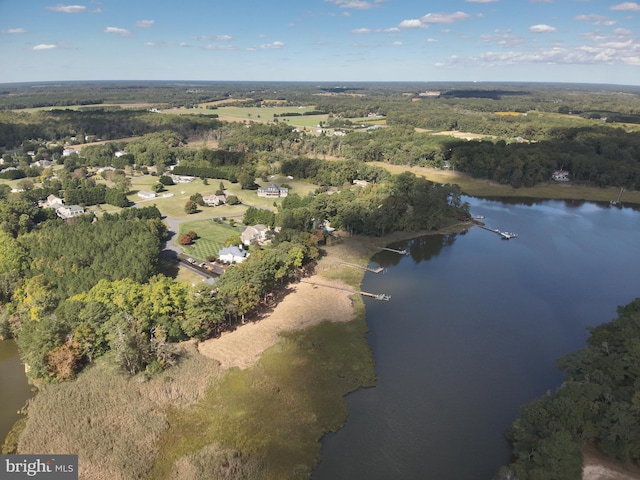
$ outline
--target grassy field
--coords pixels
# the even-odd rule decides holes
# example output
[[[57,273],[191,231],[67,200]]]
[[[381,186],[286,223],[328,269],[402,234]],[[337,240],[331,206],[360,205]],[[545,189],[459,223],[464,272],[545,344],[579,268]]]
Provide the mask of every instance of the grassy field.
[[[423,167],[410,167],[388,164],[381,162],[371,162],[394,174],[398,174],[408,170],[429,180],[440,183],[458,184],[466,195],[485,197],[507,197],[578,200],[608,202],[616,198],[619,192],[619,188],[602,188],[551,182],[529,187],[514,188],[508,185],[504,185],[486,180],[472,178],[467,174],[445,170],[440,170]],[[640,204],[640,191],[625,191],[622,196],[622,203]]]
[[[163,113],[172,114],[185,114],[218,115],[220,119],[230,121],[238,121],[243,122],[250,121],[264,123],[273,121],[277,118],[278,121],[285,121],[294,126],[315,126],[321,121],[326,121],[329,115],[303,115],[281,118],[280,116],[284,114],[295,113],[300,114],[315,110],[314,106],[297,107],[272,105],[263,107],[251,107],[221,106],[216,109],[198,108],[179,108],[164,110]],[[279,116],[274,118],[274,114]]]
[[[189,231],[194,231],[200,236],[193,245],[185,246],[184,249],[185,254],[204,260],[209,256],[217,256],[219,250],[225,246],[226,240],[230,237],[240,235],[240,231],[236,228],[231,227],[227,225],[217,223],[211,220],[197,220],[186,222],[180,224],[179,236]]]
[[[168,186],[166,192],[162,192],[158,197],[148,200],[143,200],[136,195],[138,191],[150,191],[153,184],[158,183],[158,177],[148,175],[132,177],[131,193],[128,197],[131,201],[143,205],[156,205],[163,214],[173,218],[184,219],[202,219],[216,217],[228,217],[237,219],[243,215],[247,207],[252,206],[259,208],[273,208],[281,203],[283,199],[258,197],[256,190],[242,190],[239,183],[232,183],[226,180],[216,179],[208,179],[208,185],[204,185],[202,180],[196,179],[192,182]],[[201,207],[199,212],[195,214],[186,214],[184,208],[186,203],[192,195],[199,193],[204,196],[214,194],[222,181],[227,194],[234,195],[243,203],[235,206],[227,205],[215,207]],[[318,186],[299,180],[290,180],[280,176],[276,176],[265,182],[257,178],[256,183],[261,186],[266,186],[272,183],[278,184],[287,183],[290,187],[290,193],[296,193],[303,196],[316,190]],[[173,195],[169,197],[161,197],[168,193]]]

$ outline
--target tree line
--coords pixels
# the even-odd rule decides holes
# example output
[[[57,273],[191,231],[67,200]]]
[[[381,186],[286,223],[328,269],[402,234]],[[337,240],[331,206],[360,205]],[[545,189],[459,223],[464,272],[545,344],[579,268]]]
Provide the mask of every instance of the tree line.
[[[502,468],[495,479],[544,480],[549,479],[578,480],[582,478],[583,448],[592,442],[604,453],[621,461],[637,463],[640,457],[640,297],[627,305],[618,308],[618,318],[591,329],[586,347],[559,360],[558,365],[565,373],[565,382],[557,391],[535,400],[522,408],[520,415],[506,434],[513,447],[513,463]]]

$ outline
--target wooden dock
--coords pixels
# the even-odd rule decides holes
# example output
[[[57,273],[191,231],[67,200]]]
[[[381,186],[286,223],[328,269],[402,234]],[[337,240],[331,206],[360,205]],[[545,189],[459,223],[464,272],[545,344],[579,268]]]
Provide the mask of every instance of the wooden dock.
[[[381,250],[389,251],[403,255],[409,255],[408,251],[406,249],[400,250],[390,248],[386,247],[381,247]]]
[[[382,267],[374,268],[356,264],[345,262],[339,262],[343,265],[344,265],[355,268],[359,268],[375,274],[381,273],[384,269]]]
[[[499,235],[502,239],[506,239],[506,240],[514,238],[517,238],[518,235],[516,233],[508,232],[504,232],[497,229],[493,229],[485,226],[484,225],[476,224],[481,228],[490,231]]]
[[[621,188],[616,199],[615,200],[611,200],[610,203],[612,205],[618,205],[621,203],[621,199],[624,188]]]
[[[317,286],[336,289],[348,292],[354,294],[358,294],[379,300],[386,301],[390,301],[391,296],[387,294],[376,294],[368,292],[361,291],[357,291],[352,289],[330,285],[313,282],[306,280],[302,279],[301,282]]]

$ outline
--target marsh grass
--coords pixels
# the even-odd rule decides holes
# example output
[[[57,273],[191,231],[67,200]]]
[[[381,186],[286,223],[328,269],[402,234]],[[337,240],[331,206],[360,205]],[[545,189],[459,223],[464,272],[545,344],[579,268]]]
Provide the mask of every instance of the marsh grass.
[[[79,477],[83,479],[105,479],[126,480],[143,476],[147,472],[156,453],[158,440],[168,425],[165,410],[169,404],[182,408],[192,404],[202,397],[211,383],[219,374],[218,364],[195,353],[194,347],[188,344],[183,347],[182,361],[176,368],[167,371],[148,382],[142,382],[140,377],[128,378],[115,368],[108,358],[103,358],[95,365],[87,369],[73,382],[43,386],[29,408],[28,420],[19,441],[18,453],[62,454],[67,453],[79,454]]]
[[[250,478],[278,479],[308,478],[320,455],[320,439],[325,432],[337,430],[346,420],[347,408],[343,395],[359,387],[373,385],[374,377],[373,362],[365,336],[366,327],[361,310],[358,320],[346,323],[324,323],[302,331],[284,334],[282,341],[267,351],[256,365],[247,370],[231,369],[207,394],[197,405],[187,409],[169,411],[169,427],[162,437],[156,462],[147,479],[177,478],[174,471],[187,457],[191,458],[215,443],[225,450],[239,452],[252,469],[259,467],[261,471]]]

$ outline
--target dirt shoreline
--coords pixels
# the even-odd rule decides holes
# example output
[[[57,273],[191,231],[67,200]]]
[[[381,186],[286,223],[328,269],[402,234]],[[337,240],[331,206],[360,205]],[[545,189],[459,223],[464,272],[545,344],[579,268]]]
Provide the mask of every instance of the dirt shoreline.
[[[242,369],[248,368],[257,362],[263,352],[280,341],[280,332],[304,329],[325,321],[336,322],[346,322],[352,320],[355,314],[350,292],[334,288],[330,288],[298,282],[290,285],[287,293],[272,311],[259,320],[248,322],[233,331],[223,333],[220,337],[201,342],[197,347],[200,353],[219,362],[223,369],[238,367]],[[340,288],[351,288],[343,282],[323,278],[316,274],[306,280],[308,281]]]

